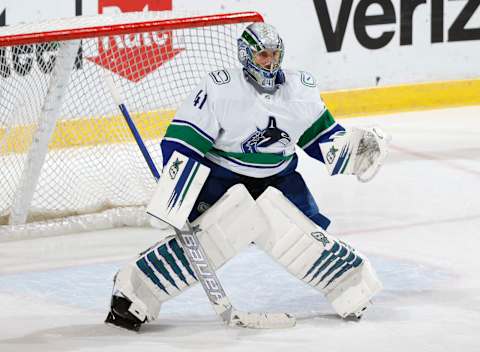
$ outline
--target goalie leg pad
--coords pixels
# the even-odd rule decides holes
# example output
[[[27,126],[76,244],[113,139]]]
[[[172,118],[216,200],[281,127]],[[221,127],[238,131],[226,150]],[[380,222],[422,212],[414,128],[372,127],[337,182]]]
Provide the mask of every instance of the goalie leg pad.
[[[158,316],[162,302],[163,302],[174,296],[196,281],[191,270],[181,247],[176,239],[172,236],[157,244],[140,254],[138,258],[134,261],[129,263],[118,271],[114,280],[114,295],[119,296],[123,296],[132,302],[128,311],[142,321],[152,321]]]
[[[171,236],[158,243],[142,253],[135,261],[128,264],[117,273],[114,285],[114,295],[121,295],[129,299],[132,303],[129,311],[142,321],[152,321],[158,316],[161,304],[165,301],[176,296],[196,283],[197,279],[180,243],[175,236]],[[217,202],[193,223],[202,229],[197,235],[210,260],[213,267],[217,269],[242,250],[260,234],[266,231],[268,226],[256,203],[243,185],[236,185],[228,190]]]
[[[360,312],[374,295],[379,292],[382,286],[375,272],[370,265],[367,258],[345,243],[333,237],[310,220],[276,189],[270,187],[256,200],[269,224],[269,229],[256,239],[256,244],[286,268],[293,275],[322,292],[338,314],[343,317]]]
[[[261,234],[267,230],[268,225],[262,213],[259,209],[255,201],[243,184],[237,184],[229,189],[224,196],[194,222],[193,225],[198,225],[202,231],[198,236],[203,248],[205,249],[214,268],[218,268],[235,255],[245,248]]]
[[[326,292],[326,299],[330,302],[337,313],[341,316],[346,317],[352,314],[357,317],[360,317],[364,309],[373,295],[379,292],[382,287],[380,282],[376,274],[369,261],[364,257],[362,264],[348,275],[336,285]]]

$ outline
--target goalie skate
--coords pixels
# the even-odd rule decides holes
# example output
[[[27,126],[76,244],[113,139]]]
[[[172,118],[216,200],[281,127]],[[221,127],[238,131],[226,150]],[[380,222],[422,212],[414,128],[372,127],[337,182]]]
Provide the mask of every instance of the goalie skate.
[[[142,321],[129,311],[132,306],[132,302],[125,297],[113,295],[112,297],[110,311],[107,316],[105,323],[114,325],[129,330],[138,332],[142,323],[146,321]]]

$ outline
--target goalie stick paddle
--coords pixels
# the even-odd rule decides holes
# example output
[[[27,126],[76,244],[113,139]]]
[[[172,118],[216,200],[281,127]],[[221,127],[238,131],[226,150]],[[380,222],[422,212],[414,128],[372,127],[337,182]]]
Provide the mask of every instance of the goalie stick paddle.
[[[194,227],[187,221],[187,232],[174,227],[176,233],[184,249],[184,252],[192,266],[194,272],[201,284],[214,310],[228,326],[233,326],[262,329],[282,328],[293,327],[296,323],[296,319],[287,313],[249,312],[240,311],[234,308],[210,263],[205,251],[201,245],[196,234],[200,229]],[[104,78],[113,99],[120,110],[131,132],[147,163],[152,174],[157,181],[160,179],[160,175],[124,103],[110,73],[105,73]]]

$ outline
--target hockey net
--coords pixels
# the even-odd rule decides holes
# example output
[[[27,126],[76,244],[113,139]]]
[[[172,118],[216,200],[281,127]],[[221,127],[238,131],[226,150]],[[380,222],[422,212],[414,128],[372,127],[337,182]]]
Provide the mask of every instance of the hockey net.
[[[148,223],[144,210],[156,184],[145,162],[106,86],[104,74],[112,75],[155,163],[161,166],[160,141],[179,104],[207,72],[226,67],[237,67],[236,39],[245,26],[252,22],[262,21],[261,15],[253,12],[190,17],[180,17],[173,12],[146,12],[109,16],[82,17],[0,28],[0,238],[50,235],[120,226],[141,226]]]

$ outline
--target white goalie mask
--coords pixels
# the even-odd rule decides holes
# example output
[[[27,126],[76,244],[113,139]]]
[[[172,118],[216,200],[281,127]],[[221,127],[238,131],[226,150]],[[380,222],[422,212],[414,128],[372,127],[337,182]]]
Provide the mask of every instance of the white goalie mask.
[[[284,48],[282,40],[273,26],[265,23],[253,23],[246,28],[238,40],[238,57],[246,73],[259,87],[263,91],[271,93],[276,90],[276,85],[284,82],[283,74],[280,69],[284,53]]]

